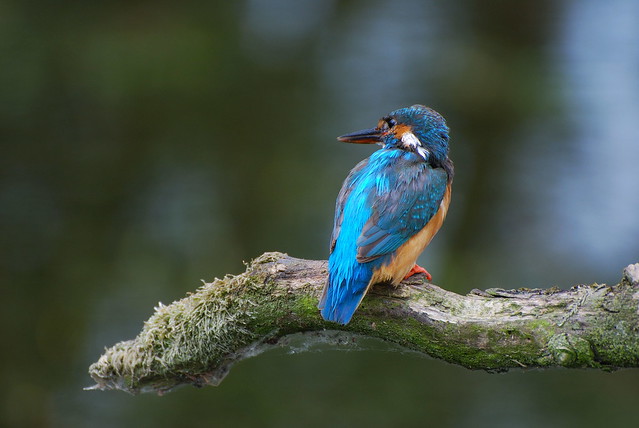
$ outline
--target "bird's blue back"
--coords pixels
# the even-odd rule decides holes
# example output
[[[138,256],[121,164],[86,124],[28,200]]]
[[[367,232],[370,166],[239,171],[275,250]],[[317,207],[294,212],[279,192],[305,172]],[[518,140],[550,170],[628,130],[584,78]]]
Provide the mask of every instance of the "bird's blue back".
[[[344,324],[348,323],[365,294],[375,270],[391,261],[395,251],[421,230],[436,213],[445,194],[449,175],[441,168],[434,168],[416,154],[395,148],[382,148],[356,166],[346,179],[337,200],[329,263],[329,279],[319,306],[325,319]]]

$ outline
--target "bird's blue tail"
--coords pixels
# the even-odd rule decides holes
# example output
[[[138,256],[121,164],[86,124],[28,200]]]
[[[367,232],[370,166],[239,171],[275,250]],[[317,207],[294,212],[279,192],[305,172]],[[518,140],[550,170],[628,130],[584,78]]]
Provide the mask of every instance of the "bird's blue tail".
[[[353,315],[363,298],[366,292],[372,276],[372,268],[366,264],[360,264],[356,262],[350,266],[331,266],[331,260],[329,260],[329,273],[328,280],[318,307],[321,311],[321,315],[325,320],[343,324],[347,324],[351,319]]]

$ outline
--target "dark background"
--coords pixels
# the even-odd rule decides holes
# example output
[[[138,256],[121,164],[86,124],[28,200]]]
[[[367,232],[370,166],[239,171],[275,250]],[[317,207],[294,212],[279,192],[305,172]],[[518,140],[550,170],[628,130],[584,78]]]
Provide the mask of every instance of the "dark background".
[[[322,426],[585,427],[639,425],[639,370],[624,370],[613,373],[575,370],[518,371],[499,375],[475,372],[412,354],[391,352],[381,343],[378,350],[287,355],[275,351],[238,364],[219,388],[182,388],[164,397],[81,390],[92,383],[86,372],[106,346],[135,336],[158,302],[169,303],[214,277],[243,271],[242,261],[276,249],[301,258],[326,259],[335,197],[349,169],[376,148],[338,143],[335,136],[375,125],[379,117],[396,108],[422,102],[448,118],[457,173],[448,221],[420,260],[442,287],[466,294],[472,288],[569,286],[579,283],[617,283],[624,266],[639,261],[639,3],[632,0],[534,1],[371,1],[253,0],[232,2],[213,1],[169,6],[163,2],[7,1],[0,5],[0,288],[2,329],[0,425],[57,427],[194,426]]]

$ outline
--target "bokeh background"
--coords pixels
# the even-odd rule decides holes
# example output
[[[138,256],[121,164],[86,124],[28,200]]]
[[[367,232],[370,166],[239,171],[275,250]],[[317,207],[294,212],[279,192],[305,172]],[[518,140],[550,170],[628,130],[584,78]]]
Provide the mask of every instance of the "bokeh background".
[[[11,427],[326,426],[576,427],[639,426],[639,370],[608,373],[572,370],[521,371],[498,375],[472,371],[416,355],[388,351],[384,346],[363,352],[271,353],[238,364],[219,388],[182,388],[164,397],[81,390],[92,383],[86,372],[105,347],[135,336],[158,302],[170,303],[212,278],[243,271],[243,262],[266,251],[279,250],[301,258],[326,259],[335,198],[347,171],[376,148],[338,143],[334,136],[374,125],[379,117],[394,109],[416,103],[427,104],[446,116],[452,132],[452,155],[457,171],[449,220],[420,260],[444,288],[464,293],[475,287],[567,287],[579,283],[616,283],[624,266],[639,261],[639,5],[635,0],[527,1],[389,1],[267,0],[190,2],[10,1],[0,3],[0,319],[2,328],[0,425]]]

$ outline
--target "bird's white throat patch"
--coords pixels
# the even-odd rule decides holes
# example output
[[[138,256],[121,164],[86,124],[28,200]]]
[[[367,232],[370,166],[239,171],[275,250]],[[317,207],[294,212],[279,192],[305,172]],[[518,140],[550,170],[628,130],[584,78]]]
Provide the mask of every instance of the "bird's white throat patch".
[[[401,140],[403,144],[407,149],[411,149],[418,153],[422,158],[426,159],[429,155],[429,151],[422,146],[418,138],[411,132],[406,132],[402,135]]]

